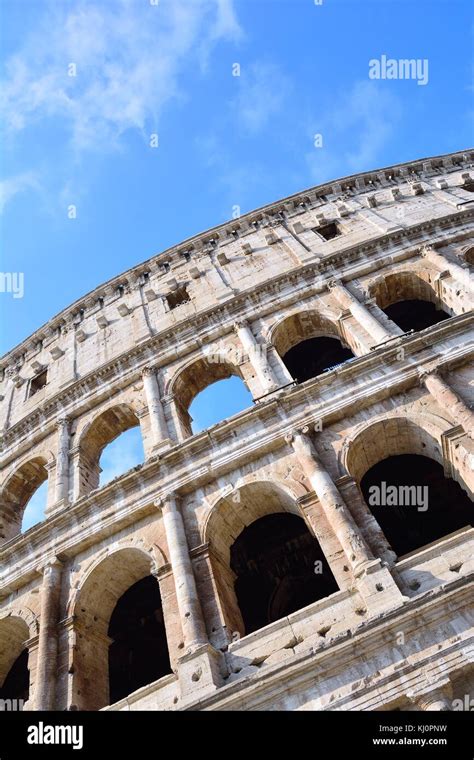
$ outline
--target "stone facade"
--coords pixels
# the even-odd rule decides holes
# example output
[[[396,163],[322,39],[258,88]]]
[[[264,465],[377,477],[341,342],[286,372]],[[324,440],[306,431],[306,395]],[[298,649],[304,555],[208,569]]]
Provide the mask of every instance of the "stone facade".
[[[30,682],[28,709],[197,710],[443,710],[474,691],[473,615],[474,529],[468,526],[405,556],[397,558],[362,497],[359,482],[370,467],[391,454],[421,454],[433,458],[471,497],[474,490],[472,281],[474,200],[474,153],[466,152],[404,164],[318,186],[203,233],[111,280],[62,312],[1,360],[0,409],[2,456],[0,503],[0,685],[26,644]],[[282,512],[300,515],[319,542],[338,585],[337,592],[245,636],[234,588],[229,549],[244,528],[265,515]],[[159,585],[172,672],[110,706],[108,679],[109,622],[116,603],[129,587],[151,573]],[[252,407],[194,435],[188,410],[193,398],[210,383],[234,375],[241,378],[255,399]],[[337,337],[356,357],[297,385],[281,358],[299,341],[321,335]],[[145,451],[145,463],[99,488],[99,459],[104,446],[124,430],[139,424]],[[386,306],[401,299],[422,299],[443,308],[450,318],[418,332],[405,332],[383,312]],[[47,519],[21,534],[21,513],[34,490],[48,478]]]

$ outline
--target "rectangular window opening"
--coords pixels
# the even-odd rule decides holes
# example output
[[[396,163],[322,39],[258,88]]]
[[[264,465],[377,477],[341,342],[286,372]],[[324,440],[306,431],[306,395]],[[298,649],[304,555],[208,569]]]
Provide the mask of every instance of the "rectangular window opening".
[[[33,396],[36,393],[44,387],[47,383],[47,370],[44,370],[31,379],[29,387],[29,397]]]
[[[323,237],[323,239],[328,241],[342,234],[336,222],[331,222],[312,229],[313,231]]]
[[[166,297],[168,305],[171,310],[190,301],[189,295],[185,286],[182,286],[177,289],[169,293]]]

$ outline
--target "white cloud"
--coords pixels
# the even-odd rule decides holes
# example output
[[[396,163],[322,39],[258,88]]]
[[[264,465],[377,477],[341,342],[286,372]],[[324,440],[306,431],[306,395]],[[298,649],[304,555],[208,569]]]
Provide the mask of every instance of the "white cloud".
[[[375,82],[360,81],[355,83],[347,95],[341,97],[338,106],[331,112],[323,116],[315,125],[314,132],[323,135],[323,148],[315,148],[307,156],[315,180],[321,182],[354,172],[368,170],[374,167],[382,151],[394,133],[401,114],[401,104],[398,98]]]
[[[161,0],[156,6],[142,0],[120,0],[99,4],[85,0],[67,8],[62,4],[50,4],[41,24],[26,38],[22,48],[7,61],[0,105],[4,123],[10,132],[16,133],[46,118],[61,119],[68,125],[73,146],[77,149],[100,149],[114,145],[118,137],[129,128],[141,130],[154,125],[167,101],[180,95],[179,77],[185,65],[192,65],[193,56],[204,58],[208,56],[214,44],[221,39],[237,40],[241,33],[231,0]],[[72,63],[76,68],[76,76],[68,76],[68,66]]]
[[[9,201],[19,194],[29,189],[39,190],[39,182],[34,172],[24,172],[4,180],[0,181],[0,214],[3,214],[5,207]]]
[[[232,102],[232,108],[240,125],[250,133],[256,133],[260,131],[270,123],[272,117],[279,113],[283,105],[289,90],[289,83],[288,79],[278,66],[272,63],[259,61],[247,67],[245,63],[241,64],[240,77],[235,77],[239,90],[238,94]]]

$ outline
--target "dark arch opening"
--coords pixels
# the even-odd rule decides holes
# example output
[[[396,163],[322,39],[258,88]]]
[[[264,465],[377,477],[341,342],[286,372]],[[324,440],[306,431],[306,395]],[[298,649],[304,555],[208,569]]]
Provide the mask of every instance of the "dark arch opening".
[[[109,647],[109,679],[111,704],[118,701],[139,688],[155,681],[171,672],[161,598],[158,582],[153,576],[147,576],[130,587],[119,599],[110,620],[108,634],[113,640]]]
[[[278,513],[260,518],[244,529],[231,547],[230,565],[237,577],[235,581],[235,591],[247,634],[338,591],[338,586],[316,538],[311,535],[303,519],[294,514]]]
[[[14,662],[7,675],[2,686],[0,688],[0,699],[13,699],[27,701],[29,697],[29,681],[28,656],[28,650],[24,649]]]
[[[419,331],[436,324],[449,318],[451,316],[443,310],[437,308],[433,302],[416,299],[409,299],[396,302],[384,308],[384,313],[406,333],[410,330]]]
[[[468,265],[473,266],[474,266],[474,247],[472,247],[468,249],[464,255],[464,260]]]
[[[283,360],[289,372],[296,381],[301,383],[320,374],[326,370],[346,361],[354,356],[351,350],[343,347],[339,339],[325,336],[307,339],[294,346],[284,355]]]
[[[474,525],[474,509],[471,501],[459,484],[452,479],[445,477],[442,466],[430,458],[419,455],[405,455],[390,456],[371,467],[361,480],[361,490],[368,505],[397,555],[401,556],[418,549],[468,525]]]

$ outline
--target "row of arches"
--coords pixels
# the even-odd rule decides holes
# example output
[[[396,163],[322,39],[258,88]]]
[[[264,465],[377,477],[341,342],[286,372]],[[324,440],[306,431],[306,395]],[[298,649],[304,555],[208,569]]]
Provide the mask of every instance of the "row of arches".
[[[253,399],[239,364],[228,361],[211,362],[205,356],[188,365],[178,374],[171,388],[175,411],[175,423],[184,435],[191,435],[251,406]],[[137,409],[121,402],[102,412],[85,430],[79,443],[79,480],[75,496],[84,495],[144,461],[143,435]],[[354,358],[359,349],[353,344],[349,345],[337,322],[315,311],[297,311],[279,321],[269,336],[289,381],[302,383]],[[454,310],[441,301],[432,283],[411,270],[377,278],[368,290],[370,295],[401,332],[421,330],[449,318]],[[6,539],[24,530],[44,518],[47,494],[46,485],[36,494],[37,489],[48,479],[48,460],[37,457],[21,466],[5,485],[1,495],[0,538]],[[36,497],[29,506],[33,493]]]
[[[323,541],[288,484],[272,479],[250,481],[239,488],[239,499],[224,496],[211,506],[203,523],[201,540],[208,543],[214,584],[219,601],[209,613],[208,630],[211,639],[218,619],[228,635],[237,630],[242,637],[313,603],[337,593],[341,587],[339,575]],[[94,564],[75,592],[65,613],[74,617],[76,633],[73,698],[79,709],[98,709],[172,672],[172,663],[176,653],[176,628],[170,623],[177,613],[166,608],[170,595],[154,569],[155,559],[142,549],[124,547]],[[402,418],[399,438],[393,437],[393,419],[385,419],[366,426],[350,444],[343,458],[367,511],[371,515],[398,558],[421,549],[458,530],[474,525],[474,513],[465,473],[459,471],[457,481],[446,475],[441,444],[432,431]],[[0,697],[5,698],[27,698],[28,654],[24,646],[28,630],[23,620],[10,616],[0,621]],[[381,492],[385,487],[416,489],[413,504],[370,499],[374,488]],[[385,445],[377,448],[373,442],[382,439]]]

